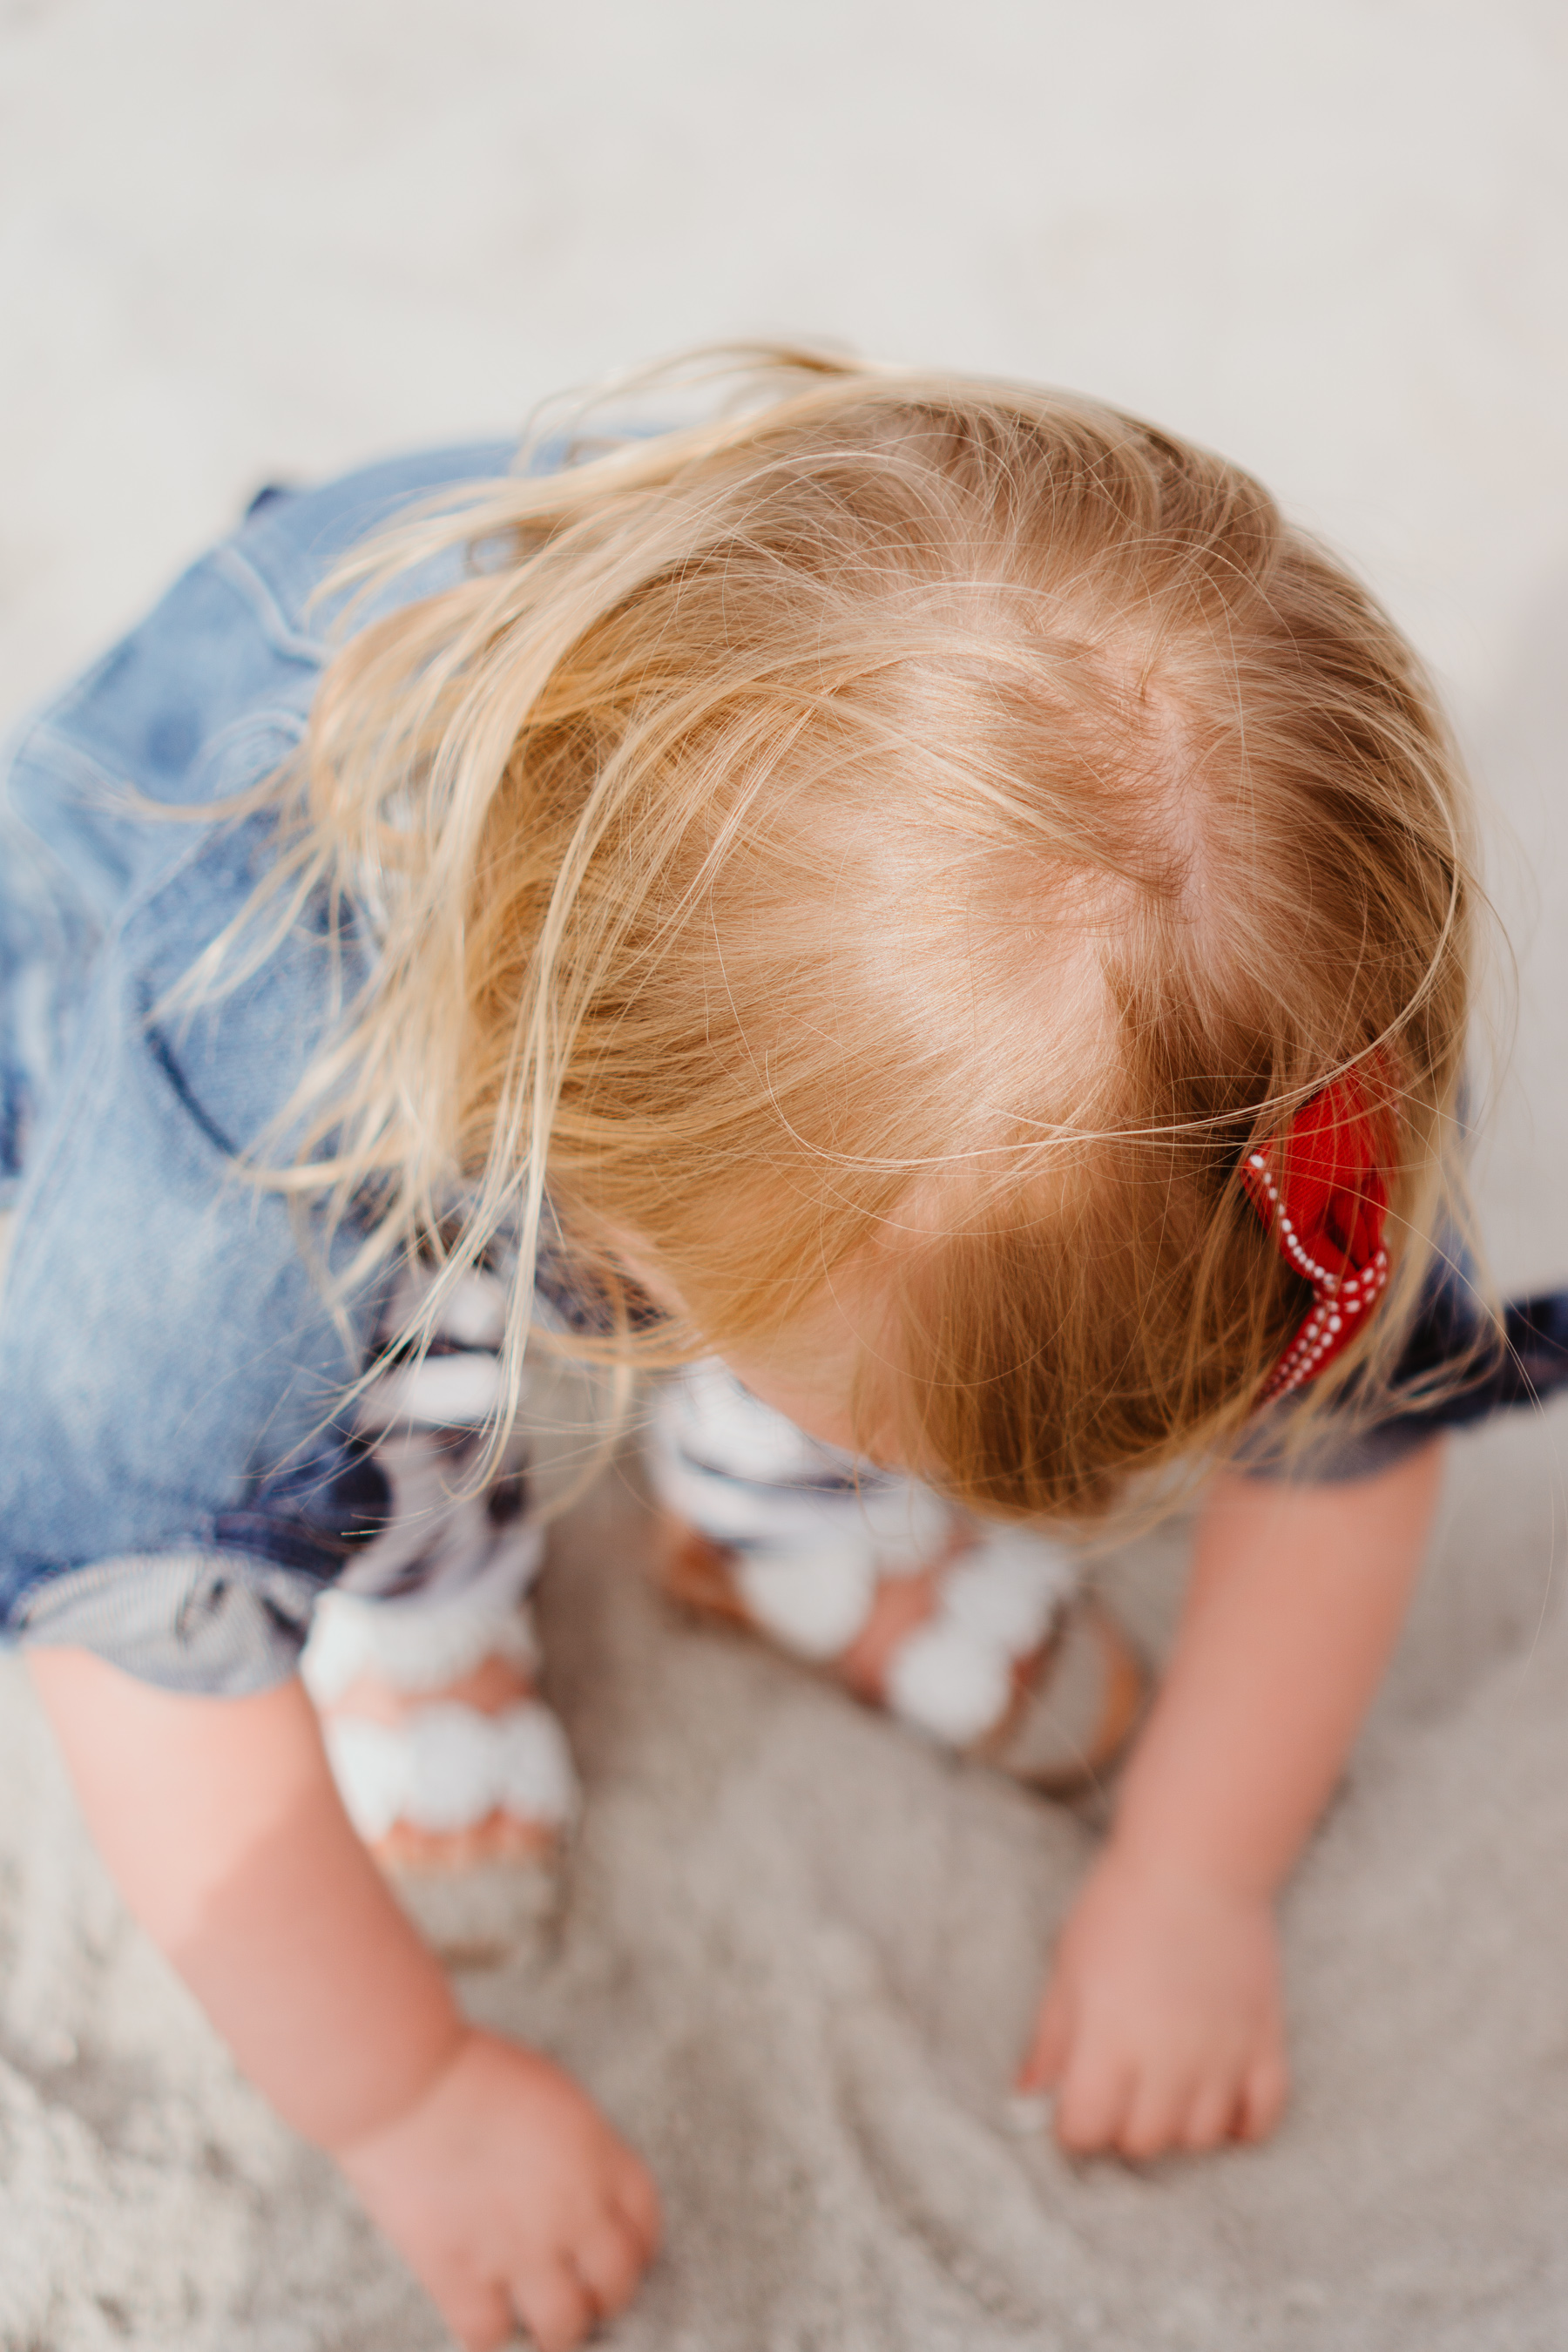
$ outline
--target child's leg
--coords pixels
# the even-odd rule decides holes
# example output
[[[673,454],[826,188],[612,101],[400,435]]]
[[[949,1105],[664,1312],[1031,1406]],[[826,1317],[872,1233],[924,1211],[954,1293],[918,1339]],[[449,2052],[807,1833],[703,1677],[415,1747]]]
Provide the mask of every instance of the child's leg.
[[[719,1361],[692,1367],[659,1390],[652,1417],[649,1469],[667,1522],[665,1581],[675,1596],[699,1609],[751,1625],[793,1654],[826,1666],[863,1699],[882,1706],[942,1743],[985,1756],[1043,1788],[1062,1789],[1093,1777],[1127,1738],[1142,1697],[1142,1676],[1126,1644],[1099,1605],[1080,1594],[1079,1561],[1063,1546],[1025,1529],[982,1528],[913,1480],[869,1471],[814,1441],[747,1393]]]

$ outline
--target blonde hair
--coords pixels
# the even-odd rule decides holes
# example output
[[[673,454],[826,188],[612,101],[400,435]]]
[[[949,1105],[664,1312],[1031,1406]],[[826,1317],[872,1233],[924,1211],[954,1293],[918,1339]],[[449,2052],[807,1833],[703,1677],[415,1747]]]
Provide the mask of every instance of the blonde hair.
[[[376,907],[382,950],[371,983],[307,1086],[317,1150],[294,1181],[376,1199],[373,1255],[437,1231],[452,1277],[511,1230],[531,1255],[550,1218],[605,1311],[596,1350],[623,1365],[740,1347],[785,1328],[826,1286],[877,1264],[888,1306],[857,1391],[863,1425],[894,1428],[904,1457],[983,1513],[1090,1517],[1130,1473],[1233,1444],[1307,1303],[1237,1181],[1243,1154],[1352,1063],[1387,1072],[1395,1278],[1387,1306],[1303,1403],[1304,1428],[1331,1402],[1378,1409],[1429,1259],[1438,1218],[1464,1202],[1454,1118],[1476,898],[1460,762],[1417,658],[1366,591],[1237,467],[1107,407],[1050,391],[776,352],[728,414],[452,494],[355,556],[335,584],[379,587],[434,556],[470,551],[457,583],[357,625],[326,672],[297,772],[281,874],[289,907],[323,885]],[[689,1311],[649,1329],[614,1243],[628,1230]],[[531,1310],[520,1282],[509,1356],[514,1387]]]

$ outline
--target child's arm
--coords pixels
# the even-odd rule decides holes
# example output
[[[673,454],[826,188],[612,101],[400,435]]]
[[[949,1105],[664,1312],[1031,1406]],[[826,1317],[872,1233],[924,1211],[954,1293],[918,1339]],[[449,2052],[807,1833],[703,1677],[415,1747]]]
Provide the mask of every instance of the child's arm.
[[[292,2126],[332,2153],[471,2352],[504,2344],[521,2315],[544,2352],[563,2352],[628,2298],[658,2238],[657,2203],[648,2175],[578,2088],[542,2056],[465,2025],[445,1980],[348,1823],[331,1778],[313,1713],[298,1683],[236,1700],[168,1695],[138,1683],[83,1651],[36,1649],[28,1659],[99,1845],[134,1912],[188,1981],[246,2071]]]
[[[1068,2148],[1142,2156],[1267,2134],[1279,2118],[1287,2086],[1273,1899],[1332,1789],[1396,1636],[1423,1556],[1438,1489],[1443,1449],[1435,1443],[1373,1478],[1346,1485],[1303,1487],[1222,1474],[1205,1503],[1182,1627],[1161,1692],[1127,1772],[1112,1837],[1065,1926],[1022,2086],[1057,2090],[1056,2131]]]

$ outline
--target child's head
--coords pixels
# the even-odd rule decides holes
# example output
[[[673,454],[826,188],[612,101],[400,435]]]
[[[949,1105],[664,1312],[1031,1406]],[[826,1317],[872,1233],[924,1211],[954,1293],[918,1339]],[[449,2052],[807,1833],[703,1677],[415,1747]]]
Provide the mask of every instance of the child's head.
[[[1303,1295],[1240,1187],[1244,1152],[1344,1067],[1370,1055],[1391,1095],[1394,1292],[1347,1368],[1392,1354],[1442,1190],[1466,1015],[1472,898],[1464,790],[1450,740],[1415,656],[1364,591],[1234,467],[1093,403],[1023,387],[814,362],[747,411],[543,477],[497,483],[401,541],[401,559],[463,537],[479,549],[468,580],[351,638],[319,701],[310,751],[314,837],[357,871],[374,861],[389,914],[388,957],[364,1032],[361,1108],[416,1203],[460,1165],[478,1187],[477,1237],[542,1177],[563,1228],[614,1287],[626,1255],[685,1307],[689,1328],[621,1344],[796,1360],[832,1299],[860,1340],[852,1376],[858,1425],[984,1511],[1092,1512],[1121,1474],[1234,1433],[1301,1316]]]

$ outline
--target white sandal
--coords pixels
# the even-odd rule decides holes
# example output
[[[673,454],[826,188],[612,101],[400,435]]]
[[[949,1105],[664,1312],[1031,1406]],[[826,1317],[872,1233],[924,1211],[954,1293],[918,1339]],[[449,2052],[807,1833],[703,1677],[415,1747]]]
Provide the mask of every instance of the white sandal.
[[[1061,1548],[1020,1530],[980,1532],[968,1549],[932,1564],[886,1556],[871,1539],[842,1536],[798,1549],[724,1547],[677,1519],[665,1520],[658,1575],[665,1593],[698,1615],[748,1630],[947,1748],[995,1766],[1048,1796],[1071,1796],[1097,1784],[1124,1751],[1145,1701],[1146,1676],[1119,1624],[1092,1596],[1079,1596],[1077,1563]],[[875,1679],[858,1663],[858,1647],[895,1584],[906,1589],[891,1605],[909,1628],[886,1643]]]
[[[1123,1633],[1100,1603],[1080,1594],[1080,1563],[1066,1546],[1027,1529],[981,1526],[914,1480],[874,1471],[812,1438],[752,1395],[718,1359],[688,1367],[661,1391],[652,1417],[647,1466],[664,1524],[658,1573],[667,1593],[700,1614],[749,1629],[954,1751],[983,1758],[1048,1794],[1073,1793],[1095,1783],[1123,1750],[1142,1706],[1146,1677]]]
[[[477,1607],[463,1600],[425,1606],[368,1602],[342,1594],[328,1594],[321,1604],[301,1668],[307,1687],[321,1714],[329,1758],[350,1819],[372,1850],[384,1845],[400,1821],[438,1838],[478,1828],[498,1811],[559,1834],[569,1826],[578,1804],[575,1774],[559,1720],[537,1697],[521,1697],[494,1713],[439,1696],[494,1659],[531,1676],[538,1654],[521,1608]],[[428,1704],[399,1706],[393,1714],[357,1711],[353,1702],[355,1686],[363,1683],[408,1702],[432,1694]]]

